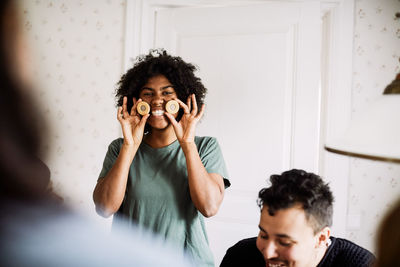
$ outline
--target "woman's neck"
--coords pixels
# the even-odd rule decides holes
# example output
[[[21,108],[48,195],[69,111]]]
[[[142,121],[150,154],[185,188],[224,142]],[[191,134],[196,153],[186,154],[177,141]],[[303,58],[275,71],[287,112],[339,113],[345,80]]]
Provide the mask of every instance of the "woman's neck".
[[[147,144],[153,148],[159,148],[167,146],[174,142],[177,138],[173,129],[172,125],[170,125],[166,128],[161,130],[153,129],[150,131],[152,132],[145,136],[144,141]]]

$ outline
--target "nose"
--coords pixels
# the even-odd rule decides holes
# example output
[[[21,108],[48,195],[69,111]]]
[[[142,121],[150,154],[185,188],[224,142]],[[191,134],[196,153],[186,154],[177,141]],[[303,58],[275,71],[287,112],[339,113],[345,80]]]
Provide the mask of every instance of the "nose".
[[[164,100],[164,99],[161,95],[157,94],[155,94],[151,100],[151,104],[156,106],[161,105],[163,104]]]
[[[264,243],[264,247],[262,248],[262,252],[265,258],[268,259],[277,258],[278,256],[277,247],[273,241],[269,240],[268,240]]]

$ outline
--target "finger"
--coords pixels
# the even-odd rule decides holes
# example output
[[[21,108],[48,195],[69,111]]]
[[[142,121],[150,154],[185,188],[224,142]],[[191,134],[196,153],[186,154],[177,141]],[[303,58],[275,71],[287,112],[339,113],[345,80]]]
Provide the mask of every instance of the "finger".
[[[122,113],[124,118],[128,118],[129,116],[129,114],[127,110],[127,97],[125,96],[124,95],[122,109]]]
[[[205,110],[205,104],[201,104],[203,105],[201,106],[199,114],[196,115],[196,119],[200,119],[203,115]]]
[[[167,116],[173,126],[175,127],[179,124],[178,123],[174,117],[169,113],[165,113],[164,112],[165,116]]]
[[[177,101],[184,111],[184,113],[190,113],[190,108],[187,106],[189,105],[187,105],[179,99],[173,99]]]
[[[123,106],[119,106],[117,112],[117,120],[119,121],[123,120],[122,107]]]
[[[139,127],[144,128],[148,118],[150,117],[150,114],[147,114],[143,116],[142,117],[139,123]]]
[[[130,112],[131,115],[137,115],[136,113],[137,109],[136,111],[137,104],[142,100],[140,98],[137,102],[135,97],[132,98],[132,99],[133,100],[133,104]]]
[[[187,100],[187,104],[189,111],[188,113],[190,113],[191,107],[191,95],[190,95]]]
[[[191,96],[193,108],[191,112],[191,114],[195,116],[196,114],[197,116],[198,108],[196,99],[195,94],[192,94],[192,98]]]

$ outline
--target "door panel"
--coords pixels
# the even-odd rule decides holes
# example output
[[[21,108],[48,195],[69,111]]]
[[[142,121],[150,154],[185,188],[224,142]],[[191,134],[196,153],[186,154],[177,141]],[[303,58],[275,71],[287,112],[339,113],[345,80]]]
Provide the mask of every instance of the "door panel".
[[[206,100],[206,113],[198,127],[197,135],[216,136],[222,148],[229,173],[232,186],[226,190],[225,199],[217,216],[207,220],[209,240],[218,266],[227,248],[243,238],[258,235],[259,210],[256,204],[258,191],[267,185],[266,181],[271,174],[282,172],[290,168],[302,168],[318,173],[319,122],[320,32],[319,3],[266,3],[245,6],[194,8],[168,8],[157,11],[155,27],[154,47],[163,47],[173,54],[181,56],[186,62],[192,62],[199,67],[198,75],[208,89]]]

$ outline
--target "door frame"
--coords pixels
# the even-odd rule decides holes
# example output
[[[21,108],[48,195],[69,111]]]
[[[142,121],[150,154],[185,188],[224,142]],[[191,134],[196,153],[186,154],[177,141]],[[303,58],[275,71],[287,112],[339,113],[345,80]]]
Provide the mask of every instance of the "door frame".
[[[345,236],[346,232],[348,200],[348,186],[350,174],[350,161],[348,157],[337,156],[324,150],[324,145],[326,141],[339,136],[344,133],[351,119],[351,108],[353,60],[354,8],[354,0],[319,0],[321,11],[322,28],[320,102],[320,136],[318,173],[327,179],[336,197],[334,208],[334,235]],[[124,72],[132,66],[133,61],[138,55],[147,53],[154,43],[154,27],[156,19],[157,10],[168,8],[195,7],[204,7],[246,5],[269,2],[283,2],[279,0],[262,1],[250,0],[237,1],[227,0],[126,0],[124,64]],[[288,2],[315,2],[315,0],[293,0]]]

